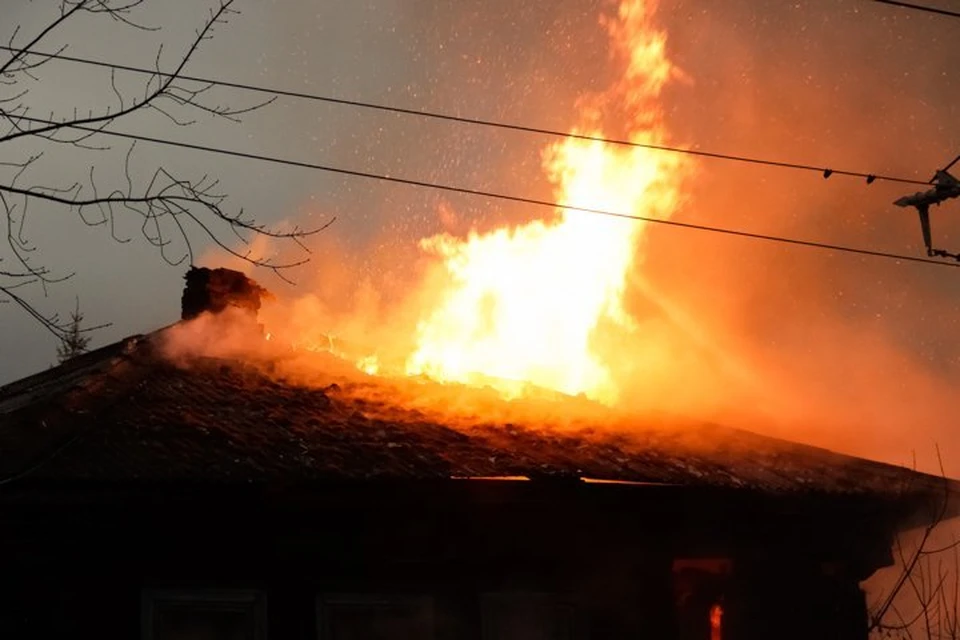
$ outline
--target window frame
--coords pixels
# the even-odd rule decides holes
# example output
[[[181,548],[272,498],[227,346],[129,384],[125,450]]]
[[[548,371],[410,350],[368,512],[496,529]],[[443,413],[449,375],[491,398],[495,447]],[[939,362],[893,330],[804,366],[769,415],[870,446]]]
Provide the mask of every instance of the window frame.
[[[432,640],[436,637],[434,600],[434,596],[421,594],[411,595],[376,593],[321,593],[316,595],[315,602],[315,614],[316,636],[319,640],[332,640],[332,634],[329,627],[327,609],[338,606],[374,607],[378,605],[403,606],[410,606],[416,610],[418,614],[424,617],[427,630],[427,640]]]
[[[141,591],[141,640],[158,640],[154,633],[154,625],[157,609],[165,605],[190,605],[202,609],[203,604],[216,605],[222,609],[226,604],[228,610],[240,612],[252,611],[254,623],[253,636],[254,640],[268,640],[267,600],[265,591],[254,589],[177,588],[176,588],[152,588]]]

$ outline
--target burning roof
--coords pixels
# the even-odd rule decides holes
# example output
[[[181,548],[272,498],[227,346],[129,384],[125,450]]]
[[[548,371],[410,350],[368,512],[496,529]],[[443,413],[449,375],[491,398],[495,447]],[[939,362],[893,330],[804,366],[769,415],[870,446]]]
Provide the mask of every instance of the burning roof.
[[[268,369],[278,364],[205,357],[172,361],[162,347],[172,328],[148,335],[133,337],[0,389],[0,474],[19,483],[184,481],[223,484],[306,484],[336,481],[453,481],[466,478],[498,478],[548,480],[753,492],[771,496],[843,496],[903,504],[903,499],[936,498],[957,491],[954,483],[891,465],[864,460],[715,425],[658,426],[575,423],[554,431],[533,423],[505,424],[480,416],[472,420],[445,421],[399,402],[404,391],[376,378],[328,376],[326,384],[286,381]],[[427,395],[442,386],[418,379],[409,383]],[[444,386],[451,398],[477,390]]]

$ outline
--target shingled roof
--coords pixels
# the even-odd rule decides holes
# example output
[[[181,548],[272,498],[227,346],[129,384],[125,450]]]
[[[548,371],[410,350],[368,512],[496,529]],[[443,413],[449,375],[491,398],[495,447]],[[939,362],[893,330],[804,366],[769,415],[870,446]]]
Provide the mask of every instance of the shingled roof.
[[[285,381],[257,366],[234,360],[197,357],[186,364],[169,360],[157,346],[164,332],[124,340],[0,389],[0,483],[48,483],[184,481],[214,483],[313,483],[331,480],[438,480],[484,477],[556,478],[754,491],[769,495],[791,494],[868,496],[901,500],[906,496],[943,496],[944,487],[955,493],[955,485],[939,478],[888,465],[714,425],[614,429],[588,424],[560,430],[540,429],[536,424],[505,424],[479,418],[449,424],[418,411],[391,406],[390,393],[372,393],[356,385],[378,382],[298,383]]]

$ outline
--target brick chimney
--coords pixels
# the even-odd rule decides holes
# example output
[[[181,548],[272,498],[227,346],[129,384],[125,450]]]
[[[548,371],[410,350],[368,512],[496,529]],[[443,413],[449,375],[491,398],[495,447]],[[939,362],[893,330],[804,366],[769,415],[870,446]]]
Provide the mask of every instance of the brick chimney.
[[[191,267],[185,275],[186,284],[181,299],[181,319],[186,320],[195,318],[204,312],[219,313],[230,307],[235,307],[248,314],[254,323],[261,305],[261,299],[269,293],[241,272],[223,268],[216,269]]]

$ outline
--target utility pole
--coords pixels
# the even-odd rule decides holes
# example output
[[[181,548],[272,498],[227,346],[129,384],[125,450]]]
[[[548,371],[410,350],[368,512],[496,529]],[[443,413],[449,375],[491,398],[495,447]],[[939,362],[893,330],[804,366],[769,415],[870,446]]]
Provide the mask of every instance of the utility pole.
[[[894,204],[901,207],[916,207],[920,219],[922,235],[928,256],[950,258],[960,262],[960,253],[954,253],[933,247],[929,210],[930,205],[938,205],[947,200],[960,197],[960,181],[948,171],[960,161],[960,154],[955,159],[942,169],[937,172],[930,182],[935,186],[931,189],[899,198]]]

